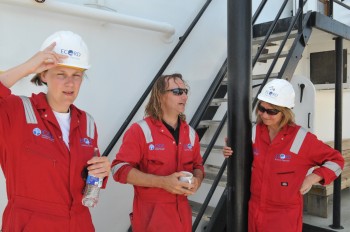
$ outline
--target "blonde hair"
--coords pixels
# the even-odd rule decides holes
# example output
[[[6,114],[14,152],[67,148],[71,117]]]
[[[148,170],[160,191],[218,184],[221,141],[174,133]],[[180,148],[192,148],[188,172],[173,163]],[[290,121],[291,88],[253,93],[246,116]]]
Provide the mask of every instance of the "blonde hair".
[[[279,125],[278,129],[280,130],[282,128],[286,125],[295,125],[295,116],[293,112],[290,108],[279,106],[266,102],[267,103],[271,105],[272,109],[275,109],[281,112],[282,114],[282,118],[279,124]],[[257,106],[255,112],[257,119],[257,123],[261,123],[263,121],[258,113],[258,109]],[[260,101],[257,103],[259,104],[262,102]]]
[[[177,79],[183,81],[187,88],[187,85],[183,79],[182,80],[182,75],[178,73],[174,73],[174,74],[167,75],[163,75],[158,78],[152,88],[151,95],[145,109],[145,116],[149,116],[157,120],[162,120],[163,114],[163,112],[161,106],[161,98],[166,92],[166,90],[169,85],[169,80],[173,79],[175,83]],[[178,117],[185,122],[186,118],[185,114],[181,113]]]

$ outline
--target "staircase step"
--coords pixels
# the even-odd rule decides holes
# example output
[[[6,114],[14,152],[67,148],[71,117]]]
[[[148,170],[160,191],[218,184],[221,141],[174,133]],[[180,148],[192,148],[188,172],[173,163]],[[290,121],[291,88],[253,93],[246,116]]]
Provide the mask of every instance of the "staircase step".
[[[218,151],[222,151],[223,147],[222,145],[214,145],[212,149],[213,152],[213,150]],[[200,146],[202,147],[200,148],[207,149],[208,145],[209,144],[201,144]]]
[[[267,54],[261,54],[259,58],[258,57],[258,62],[263,62],[270,59],[274,59],[277,53],[269,53]],[[282,51],[280,54],[279,58],[282,58],[287,57],[288,53],[288,51]]]
[[[220,167],[215,165],[207,164],[204,165],[205,171],[205,177],[202,182],[212,185],[220,169]],[[226,170],[225,170],[217,186],[226,187],[227,181],[227,174]]]
[[[284,39],[285,33],[283,32],[281,33],[272,34],[268,40],[268,43],[271,43],[277,41],[282,41]],[[252,39],[252,45],[257,45],[262,44],[262,43],[265,38],[265,36],[261,36],[263,37],[257,37]],[[292,31],[289,37],[289,39],[295,38],[297,36],[298,32],[299,31],[296,30]]]
[[[192,209],[192,215],[193,217],[197,217],[197,216],[202,205],[203,204],[193,201],[189,200],[189,203]],[[215,207],[209,206],[209,204],[205,211],[203,215],[202,220],[207,221],[207,222],[211,220],[210,219],[215,209]]]
[[[259,74],[255,75],[252,75],[252,80],[261,80],[265,78],[266,74]],[[277,78],[279,73],[271,73],[269,78]],[[225,78],[222,82],[222,85],[227,85],[228,81],[226,77]]]
[[[266,74],[256,74],[258,75],[253,75],[252,78],[254,80],[261,80],[265,78],[266,76]],[[277,78],[279,73],[271,73],[269,78]]]
[[[214,100],[213,98],[210,104],[210,106],[219,106],[222,104],[220,103],[225,103],[227,102],[227,98],[215,98]]]
[[[202,120],[199,124],[197,128],[195,129],[208,128],[210,126],[214,125],[218,126],[219,125],[221,121],[219,120]]]

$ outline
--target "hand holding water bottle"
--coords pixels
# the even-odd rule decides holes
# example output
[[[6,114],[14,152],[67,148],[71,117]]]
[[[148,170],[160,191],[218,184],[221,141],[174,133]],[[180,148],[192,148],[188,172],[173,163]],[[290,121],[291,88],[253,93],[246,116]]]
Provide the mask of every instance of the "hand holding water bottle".
[[[83,205],[89,207],[93,207],[97,204],[99,196],[100,189],[102,186],[103,178],[109,175],[110,169],[110,163],[107,157],[98,157],[98,148],[95,148],[93,158],[87,162],[89,166],[87,168],[88,174],[86,180],[86,184],[83,197],[82,202]]]

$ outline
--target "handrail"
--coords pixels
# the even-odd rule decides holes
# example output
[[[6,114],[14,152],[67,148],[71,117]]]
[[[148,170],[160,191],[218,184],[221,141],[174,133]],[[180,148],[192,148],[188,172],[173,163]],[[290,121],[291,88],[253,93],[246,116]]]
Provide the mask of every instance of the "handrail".
[[[192,226],[192,232],[195,232],[204,213],[213,195],[220,180],[226,168],[227,163],[227,159],[225,159],[214,181],[204,201]]]
[[[255,65],[257,61],[263,50],[264,49],[267,42],[276,26],[279,19],[285,8],[285,7],[289,0],[284,0],[284,1],[272,24],[271,24],[269,29],[262,44],[259,48],[256,55],[255,56],[252,63],[252,67],[255,67]]]
[[[227,112],[226,112],[222,119],[213,136],[205,152],[202,157],[203,161],[203,164],[205,164],[208,157],[214,145],[222,130],[222,129],[226,123],[227,117]]]
[[[301,33],[302,32],[302,28],[303,14],[303,6],[304,8],[303,0],[299,0],[299,5],[299,9],[302,8],[302,12],[300,18],[299,16],[298,25],[298,33]],[[301,8],[300,6],[301,4],[302,6]]]
[[[194,128],[197,128],[198,124],[199,124],[202,117],[209,105],[214,96],[221,84],[226,72],[227,72],[227,59],[226,59],[220,69],[214,80],[209,88],[209,89],[192,118],[189,124]]]
[[[154,84],[159,76],[161,76],[174,57],[185,41],[190,33],[201,17],[211,2],[213,0],[207,0],[206,2],[201,9],[184,34],[180,39],[178,43],[173,50],[155,76],[138,101],[127,118],[119,129],[115,136],[114,136],[112,140],[103,153],[103,156],[108,156],[108,155],[111,151],[124,132],[127,127],[139,109],[150,92]]]
[[[306,26],[308,21],[310,17],[310,12],[307,13],[304,18],[303,12],[303,8],[307,1],[300,0],[299,8],[289,27],[285,36],[276,55],[264,80],[262,84],[255,85],[254,87],[261,85],[257,95],[261,92],[261,90],[266,83],[272,72],[277,62],[277,60],[281,53],[286,43],[286,42],[290,35],[298,20],[298,32],[301,33],[303,32],[303,28]],[[217,137],[226,121],[227,113],[226,113],[214,135],[212,139],[208,145],[205,152],[203,156],[203,163],[205,163],[216,141]],[[193,225],[193,231],[195,231],[198,225],[198,224],[202,217],[206,208],[207,208],[208,202],[206,201],[210,201],[211,197],[217,186],[216,184],[215,187],[212,186],[197,216]],[[333,0],[337,3],[341,5],[345,5],[344,8],[350,9],[350,6],[348,6],[343,3],[339,3],[339,0]],[[222,174],[220,172],[225,164],[220,168],[218,175],[215,180],[220,179]],[[255,97],[253,105],[253,109],[255,106],[257,101],[257,97]],[[269,37],[271,35],[267,35],[265,39]],[[278,78],[282,78],[280,73]],[[273,28],[276,26],[274,25],[269,28]],[[262,47],[266,46],[264,44]]]
[[[203,163],[205,163],[217,139],[220,134],[222,129],[225,124],[227,117],[227,112],[226,112],[218,127],[215,132],[213,137],[208,145],[208,146],[203,156]],[[216,184],[214,187],[212,186],[205,200],[205,201],[201,207],[199,212],[193,224],[193,231],[195,231],[197,227],[199,222],[203,215],[205,210],[207,207],[207,199],[211,199],[212,195],[215,190],[217,186]],[[297,14],[291,24],[285,37],[285,41],[281,44],[279,51],[277,53],[276,58],[275,56],[276,61],[282,50],[284,46],[286,41],[290,34],[298,18],[302,11],[300,8]],[[265,38],[266,42],[268,38],[271,34],[275,26],[276,25],[272,25],[269,30],[270,34],[268,32],[268,34]],[[220,180],[222,174],[220,172],[223,168],[224,164],[226,168],[226,161],[221,168],[215,180],[219,179]],[[287,1],[285,1],[282,5],[279,13],[278,14],[282,13],[283,10]],[[270,67],[271,71],[269,69],[270,73],[265,77],[267,81],[267,79],[270,75],[273,69],[273,68]],[[281,15],[278,15],[275,20],[276,22],[272,24],[276,23],[280,16]],[[271,65],[274,67],[275,64]],[[303,3],[305,4],[307,0]]]
[[[57,13],[75,16],[83,17],[89,19],[99,20],[105,23],[112,23],[143,29],[164,33],[169,38],[174,35],[175,31],[175,27],[167,23],[163,22],[159,22],[151,20],[122,14],[89,7],[72,4],[61,2],[54,1],[50,0],[39,4],[31,1],[25,0],[1,0],[1,2],[6,4],[22,6],[27,8],[40,9]]]
[[[265,77],[253,101],[253,102],[252,106],[253,110],[256,105],[258,100],[257,97],[260,92],[267,82],[273,70],[282,51],[292,30],[298,19],[303,12],[303,7],[307,1],[308,0],[305,0],[303,6],[299,7],[299,8],[291,23],[283,40],[281,43],[279,48],[277,52]],[[279,73],[278,79],[279,78],[281,78]]]
[[[202,117],[209,105],[221,83],[225,72],[227,71],[227,59],[226,59],[220,69],[213,82],[209,88],[208,92],[203,99],[194,115],[193,116],[189,124],[194,128],[196,128],[200,122],[200,121]],[[256,21],[263,9],[265,5],[268,0],[262,0],[259,6],[254,14],[252,21],[252,25]],[[213,146],[209,146],[206,150],[206,152],[203,156],[204,158],[207,152],[209,156],[209,154]]]
[[[253,16],[252,20],[252,24],[254,25],[256,21],[263,9],[268,0],[262,0]]]
[[[195,113],[190,123],[195,129],[198,125],[202,117],[209,105],[216,92],[219,87],[221,82],[227,69],[227,59],[226,59],[210,87],[205,97],[202,101],[199,107]],[[220,169],[208,193],[206,198],[199,211],[192,226],[192,231],[194,232],[198,226],[199,223],[218,184],[225,169],[227,164],[227,160],[225,160]],[[207,147],[205,152],[202,157],[203,161],[204,165],[209,155],[226,122],[227,118],[227,111],[222,119],[213,136]],[[262,10],[267,1],[268,0],[263,0],[260,5],[253,17],[254,23]]]
[[[350,10],[350,6],[338,0],[333,0],[334,2],[340,5],[349,10]]]

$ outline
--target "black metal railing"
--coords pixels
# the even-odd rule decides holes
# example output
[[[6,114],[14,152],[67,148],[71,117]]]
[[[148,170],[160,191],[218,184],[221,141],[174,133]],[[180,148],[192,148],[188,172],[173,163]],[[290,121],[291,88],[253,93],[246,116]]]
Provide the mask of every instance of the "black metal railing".
[[[273,70],[274,69],[280,55],[290,35],[296,23],[299,19],[299,17],[303,17],[303,8],[307,0],[306,0],[303,2],[304,3],[299,5],[299,8],[290,25],[281,43],[277,52],[264,79],[260,86],[258,91],[255,97],[254,98],[252,105],[253,110],[254,109],[256,105],[258,100],[257,97],[260,92],[267,82]],[[282,78],[282,77],[280,72],[278,78]],[[306,23],[305,21],[304,26]],[[303,20],[306,21],[308,20]]]
[[[254,68],[261,54],[267,43],[267,42],[276,26],[279,19],[285,8],[285,7],[289,0],[284,0],[282,5],[275,18],[273,22],[270,26],[266,35],[256,54],[253,59],[252,63],[252,67]]]
[[[226,59],[220,69],[214,80],[209,88],[209,89],[193,116],[189,124],[194,128],[197,128],[204,114],[208,108],[211,102],[211,101],[219,88],[224,78],[227,71],[227,59]]]
[[[333,16],[334,10],[334,3],[336,3],[345,8],[350,10],[350,6],[345,4],[346,3],[341,2],[344,0],[341,1],[337,0],[329,0],[328,9],[328,16],[332,18],[333,18],[334,14]]]
[[[303,10],[304,6],[308,0],[299,0],[299,6],[298,10],[293,18],[277,52],[273,61],[262,83],[259,90],[254,99],[253,104],[253,109],[257,102],[257,96],[261,91],[261,90],[268,80],[286,43],[292,31],[297,25],[298,33],[299,37],[296,38],[302,42],[304,30],[310,18],[311,12],[308,12],[304,17]],[[222,169],[228,162],[224,162],[220,169],[218,175],[215,179],[214,183],[211,188],[197,216],[193,225],[193,232],[197,229],[198,225],[217,186],[216,181],[220,180],[223,173]],[[224,125],[227,118],[227,114],[226,113],[214,135],[212,139],[207,147],[205,152],[203,156],[204,164],[207,159]],[[266,44],[276,25],[277,20],[279,20],[280,15],[277,15],[268,32],[264,40],[263,45],[260,46],[261,51]],[[337,0],[331,0],[331,12],[333,12],[333,8],[332,5],[333,1],[342,6],[350,10],[350,6],[347,5]],[[278,78],[282,78],[283,72],[280,72]],[[262,1],[262,5],[266,5],[266,1]],[[255,56],[253,64],[258,60]],[[197,120],[199,124],[200,116],[197,116]],[[284,9],[286,1],[285,1],[282,6]],[[210,98],[205,100],[210,103]],[[258,52],[257,58],[262,52]],[[207,106],[201,111],[204,112]],[[258,9],[260,13],[263,7],[260,9]],[[256,19],[254,16],[254,23]],[[280,10],[282,13],[283,9]]]
[[[227,165],[227,159],[225,159],[217,175],[214,180],[212,185],[204,201],[192,226],[192,232],[195,232],[200,222],[201,218],[202,218],[209,203],[216,189],[225,170]]]
[[[217,185],[216,180],[218,183],[221,178],[225,168],[227,164],[226,159],[221,167],[219,172],[215,179],[215,180],[208,193],[205,200],[200,209],[193,224],[192,232],[194,232],[197,228],[201,219],[203,216],[210,200],[215,192]],[[298,11],[292,21],[276,55],[265,78],[266,82],[270,76],[274,68],[278,58],[281,53],[288,38],[298,19],[303,17],[303,7],[308,0],[304,0],[300,6]],[[210,95],[204,99],[203,99],[202,103],[197,111],[194,116],[192,123],[195,127],[199,124],[200,120],[211,101],[215,93],[218,88],[217,83],[217,79],[219,75],[218,74],[211,86],[216,86],[209,89]],[[284,9],[288,1],[289,0],[285,0],[282,5],[270,27],[257,54],[254,58],[253,63],[253,67],[256,62],[261,54],[261,52],[266,44],[272,33]],[[221,121],[205,151],[203,155],[203,163],[205,163],[211,151],[215,144],[217,139],[221,132],[226,122],[227,118],[227,112]],[[255,22],[258,16],[261,12],[264,5],[266,4],[266,1],[262,1],[260,5],[263,7],[258,7],[259,12],[254,15],[253,23]],[[223,72],[223,70],[227,70],[226,64],[227,60],[219,72]],[[299,28],[302,27],[299,22]]]
[[[210,103],[221,84],[226,72],[227,72],[227,59],[226,59],[220,69],[214,80],[209,88],[209,89],[192,118],[189,124],[194,128],[195,128],[199,125],[200,121],[208,107]],[[262,0],[253,16],[252,23],[253,25],[256,20],[257,20],[261,13],[268,0]],[[209,154],[213,146],[208,146],[207,151],[209,148]]]
[[[268,0],[262,0],[257,9],[252,18],[252,24],[253,26],[260,15]]]
[[[341,6],[342,6],[347,9],[350,10],[350,6],[346,4],[341,1],[337,0],[333,0],[333,1]]]
[[[208,92],[191,120],[190,125],[195,128],[199,125],[200,121],[219,87],[224,76],[224,74],[227,70],[227,59],[226,59],[220,70],[208,91]],[[193,232],[197,229],[200,221],[204,214],[209,202],[213,195],[226,167],[227,161],[225,160],[220,168],[220,170],[217,175],[214,182],[211,187],[208,193],[204,202],[200,208],[192,227]],[[203,163],[204,165],[213,148],[226,122],[227,118],[227,114],[226,112],[209,143],[203,156]],[[288,1],[289,0],[285,0],[282,5],[274,21],[267,34],[261,47],[262,48],[265,46],[275,27]],[[256,21],[267,1],[268,0],[263,0],[260,4],[252,19],[252,25]],[[261,54],[259,51],[255,58],[257,60]]]

